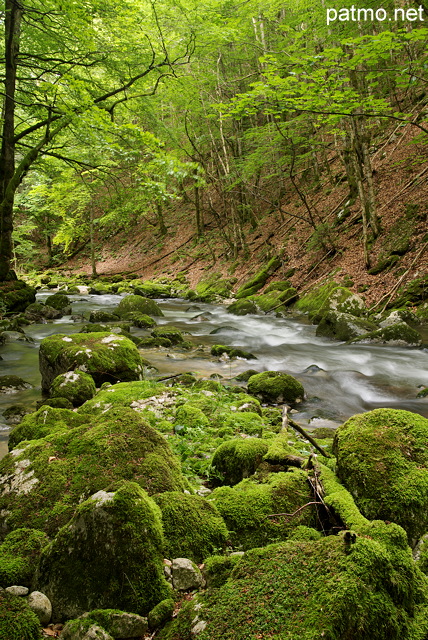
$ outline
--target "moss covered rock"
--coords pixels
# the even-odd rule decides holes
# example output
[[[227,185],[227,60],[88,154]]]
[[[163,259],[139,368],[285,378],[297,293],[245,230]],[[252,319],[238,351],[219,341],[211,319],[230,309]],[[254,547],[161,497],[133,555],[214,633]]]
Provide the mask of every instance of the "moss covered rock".
[[[107,322],[114,322],[119,320],[119,316],[115,313],[105,310],[99,309],[91,312],[89,318],[89,322],[95,324]]]
[[[25,316],[29,321],[34,322],[41,322],[44,320],[50,320],[59,318],[63,315],[61,311],[50,306],[39,302],[37,302],[29,305],[25,310]]]
[[[421,335],[414,329],[405,322],[399,322],[392,325],[381,328],[359,336],[350,341],[353,342],[379,344],[386,344],[390,346],[409,347],[419,347],[422,343]]]
[[[12,429],[9,438],[9,450],[14,449],[22,440],[33,440],[45,437],[46,435],[60,431],[64,431],[79,426],[87,421],[84,417],[80,416],[71,410],[66,408],[60,408],[44,405],[35,412],[26,415],[18,425]]]
[[[170,559],[180,557],[189,558],[195,562],[202,562],[205,557],[224,548],[229,536],[225,523],[214,505],[198,495],[191,495],[178,492],[164,492],[153,497],[161,510],[165,541],[164,556]]]
[[[195,291],[196,295],[193,299],[205,302],[212,302],[220,299],[229,297],[233,286],[236,282],[236,278],[223,278],[220,273],[213,272],[207,276],[202,278],[195,287]]]
[[[143,313],[135,312],[131,312],[126,314],[127,318],[132,325],[139,328],[150,328],[156,326],[156,321],[148,315]]]
[[[230,358],[253,359],[258,359],[252,354],[242,349],[219,344],[217,345],[213,345],[211,349],[211,354],[215,356],[221,357],[225,354]]]
[[[64,313],[68,313],[71,309],[71,302],[67,295],[60,293],[55,294],[51,295],[47,298],[46,303],[51,307],[60,311]]]
[[[227,307],[227,311],[232,314],[240,316],[257,313],[258,310],[256,304],[251,300],[244,299],[240,299],[232,303]]]
[[[181,331],[175,327],[170,326],[166,327],[167,326],[161,326],[163,327],[158,327],[153,330],[150,334],[155,338],[161,338],[168,339],[170,344],[179,345],[186,341],[185,340]]]
[[[236,299],[244,298],[255,293],[263,287],[269,278],[281,265],[281,259],[277,257],[273,257],[264,267],[241,286],[236,293]]]
[[[428,438],[428,419],[404,410],[377,409],[366,413],[355,415],[337,429],[334,442],[334,450],[337,457],[337,472],[345,485],[353,495],[358,506],[367,518],[392,521],[402,526],[407,532],[412,545],[428,530],[428,450],[426,445]]]
[[[245,550],[253,547],[260,546],[286,539],[297,525],[310,525],[314,523],[314,507],[304,509],[292,519],[286,516],[268,517],[277,514],[291,514],[312,500],[307,479],[307,473],[297,468],[291,471],[270,474],[266,482],[259,484],[249,478],[232,487],[222,487],[216,488],[210,498],[213,502],[222,516],[230,533],[230,539],[234,547]]]
[[[343,341],[347,341],[372,331],[376,331],[378,327],[374,323],[351,314],[347,313],[343,313],[336,311],[329,311],[323,316],[318,325],[316,331],[317,336],[332,338]]]
[[[190,404],[186,403],[177,408],[175,423],[177,427],[178,426],[182,426],[186,429],[188,428],[203,427],[209,425],[209,420],[202,410]]]
[[[69,371],[54,378],[50,391],[51,398],[59,397],[66,398],[76,407],[81,405],[88,400],[95,396],[96,390],[95,384],[92,376],[81,371]]]
[[[47,393],[53,381],[57,376],[68,371],[79,370],[90,374],[98,387],[105,382],[131,381],[141,379],[143,368],[143,363],[134,343],[122,336],[105,332],[107,333],[90,333],[74,334],[70,336],[59,334],[48,337],[42,340],[39,353],[39,364],[42,377],[42,389]]]
[[[267,312],[274,310],[277,312],[284,312],[286,308],[296,301],[298,298],[298,294],[295,288],[290,286],[288,289],[282,290],[272,290],[259,295],[254,295],[250,297],[262,311]]]
[[[424,581],[412,565],[411,556],[396,558],[386,546],[365,537],[355,536],[351,546],[340,536],[328,536],[316,541],[290,541],[247,551],[233,570],[229,578],[205,605],[198,605],[198,616],[205,621],[204,630],[197,636],[201,640],[246,640],[250,638],[271,637],[277,640],[317,640],[324,638],[331,640],[355,639],[362,640],[378,640],[423,638],[427,628],[426,622],[417,629],[417,605],[425,604]],[[192,621],[189,616],[190,624],[177,637],[171,634],[169,638],[179,637],[188,640],[192,637]],[[406,583],[397,587],[401,570],[406,572]],[[160,638],[167,639],[167,635],[160,634]]]
[[[175,608],[175,604],[174,599],[170,598],[162,601],[153,608],[149,613],[147,617],[150,629],[156,629],[164,625],[168,621],[172,619],[173,613]]]
[[[35,579],[36,588],[48,596],[53,605],[53,618],[62,620],[75,617],[93,609],[108,609],[117,608],[142,615],[148,613],[156,604],[170,596],[170,588],[163,576],[163,540],[160,510],[154,502],[140,486],[132,482],[123,482],[115,492],[99,491],[79,506],[69,524],[61,529],[52,542],[43,550]]]
[[[40,640],[40,624],[36,615],[32,612],[27,603],[22,597],[15,596],[0,589],[0,640]]]
[[[19,585],[31,587],[31,583],[42,548],[48,543],[48,539],[45,533],[36,529],[22,528],[14,531],[8,534],[3,542],[0,546],[0,587],[5,587],[13,585]]]
[[[365,311],[365,307],[363,299],[345,287],[341,286],[336,282],[331,281],[321,286],[315,288],[308,293],[304,295],[295,303],[295,307],[299,310],[308,314],[314,321],[319,321],[328,311],[337,311],[341,313],[346,313],[357,316],[361,316]]]
[[[121,301],[116,309],[116,313],[122,318],[126,318],[128,313],[138,313],[153,316],[162,316],[164,315],[159,306],[154,300],[137,295],[132,294],[124,297]]]
[[[29,286],[24,282],[19,280],[13,280],[9,281],[0,282],[0,308],[2,307],[9,312],[17,312],[24,311],[27,306],[36,301],[36,292],[34,288]]]
[[[165,438],[130,408],[117,407],[99,416],[86,415],[86,424],[54,433],[14,450],[0,461],[0,526],[5,530],[28,526],[43,530],[51,535],[66,523],[81,500],[121,479],[134,480],[151,494],[172,490],[182,491],[185,487],[179,462],[173,454]]]
[[[206,580],[207,587],[211,589],[218,588],[226,582],[236,564],[240,561],[241,556],[238,552],[237,555],[213,555],[205,559],[204,566],[204,576]]]
[[[239,483],[243,478],[247,478],[254,473],[261,462],[268,449],[267,443],[259,439],[258,438],[236,438],[224,442],[217,448],[212,459],[211,468],[211,474],[214,480],[222,484],[233,485]]]
[[[171,284],[160,283],[151,281],[145,281],[137,283],[133,286],[133,290],[135,294],[148,298],[168,298],[172,296],[172,288]]]
[[[0,394],[12,394],[17,392],[21,390],[28,389],[32,387],[32,385],[21,378],[17,376],[13,375],[8,375],[4,376],[0,376]]]
[[[273,371],[266,371],[257,374],[249,378],[248,383],[248,392],[258,397],[264,402],[276,404],[285,402],[290,403],[294,403],[303,399],[304,395],[304,389],[301,383],[292,376],[281,372]]]

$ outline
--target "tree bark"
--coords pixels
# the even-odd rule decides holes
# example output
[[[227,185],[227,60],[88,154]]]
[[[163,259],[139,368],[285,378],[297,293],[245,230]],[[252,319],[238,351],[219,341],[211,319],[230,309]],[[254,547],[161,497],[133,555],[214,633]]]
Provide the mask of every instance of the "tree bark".
[[[20,30],[22,15],[22,6],[15,0],[5,0],[5,77],[4,81],[5,93],[3,108],[2,142],[0,153],[0,195],[1,199],[0,210],[0,280],[8,280],[13,254],[13,247],[12,240],[14,192],[8,188],[13,178],[15,171],[15,146],[14,135],[15,97],[17,73],[17,60],[19,52]]]

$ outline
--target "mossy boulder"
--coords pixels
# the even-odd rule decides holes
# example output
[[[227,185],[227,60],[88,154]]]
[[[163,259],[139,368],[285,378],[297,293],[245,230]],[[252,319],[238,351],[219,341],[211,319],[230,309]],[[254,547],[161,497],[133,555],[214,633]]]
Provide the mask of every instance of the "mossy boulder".
[[[171,559],[180,557],[189,558],[195,562],[199,563],[203,561],[205,557],[224,548],[229,536],[225,523],[214,505],[204,498],[197,495],[191,495],[178,492],[165,492],[152,497],[161,509],[165,541],[164,552],[165,557]]]
[[[32,612],[24,598],[13,595],[0,589],[0,640],[39,640],[41,628],[38,617]]]
[[[252,354],[242,349],[219,344],[217,345],[213,345],[211,349],[211,354],[215,356],[221,357],[225,354],[230,358],[253,359],[258,359]]]
[[[61,334],[50,336],[42,340],[39,353],[39,364],[42,377],[42,390],[48,392],[54,379],[59,375],[68,371],[79,370],[90,374],[98,387],[105,382],[131,381],[141,379],[143,370],[143,363],[135,344],[125,337],[111,333],[85,333],[68,336]]]
[[[279,257],[274,257],[267,263],[268,264],[259,271],[242,285],[235,294],[237,299],[244,298],[249,296],[255,293],[263,287],[269,278],[281,266],[282,262]]]
[[[8,444],[10,450],[16,448],[19,443],[24,440],[36,440],[45,437],[46,435],[61,431],[66,431],[71,428],[78,427],[88,420],[67,408],[51,407],[47,405],[42,405],[37,411],[26,415],[18,425],[11,430]]]
[[[55,294],[51,295],[47,298],[46,302],[49,306],[54,308],[65,313],[71,311],[71,302],[67,295],[60,293]]]
[[[402,526],[407,532],[412,546],[428,529],[428,450],[426,444],[428,440],[428,419],[404,410],[378,409],[366,413],[355,415],[337,429],[334,441],[334,451],[337,458],[337,474],[352,494],[360,510],[367,518],[392,521]]]
[[[204,414],[202,410],[190,404],[186,403],[180,406],[179,406],[176,412],[175,425],[178,426],[184,427],[184,429],[190,428],[201,427],[205,427],[209,425],[209,421],[208,417]]]
[[[258,397],[264,402],[273,404],[284,403],[293,403],[301,401],[304,397],[304,389],[301,383],[291,375],[275,371],[265,371],[250,377],[248,381],[248,392]]]
[[[165,284],[149,281],[145,281],[134,285],[133,290],[135,294],[148,298],[168,298],[172,296],[172,286],[169,284]]]
[[[213,272],[199,281],[195,288],[196,297],[193,299],[205,302],[212,302],[220,299],[229,297],[233,286],[236,282],[236,278],[223,278],[220,273]]]
[[[96,324],[108,322],[114,322],[119,320],[119,316],[115,313],[100,309],[91,312],[89,318],[89,323]]]
[[[154,300],[133,294],[131,294],[124,297],[116,308],[116,313],[122,318],[127,318],[127,314],[132,313],[138,313],[150,316],[162,316],[164,315],[159,306]]]
[[[35,578],[35,587],[51,600],[53,609],[53,618],[57,620],[72,618],[94,609],[110,609],[117,608],[142,615],[146,614],[157,604],[170,596],[171,591],[163,575],[163,538],[160,511],[154,502],[140,486],[132,482],[123,482],[115,492],[99,491],[78,506],[70,522],[59,531],[53,541],[43,550]]]
[[[29,305],[25,310],[25,316],[28,321],[35,322],[41,322],[44,320],[50,320],[59,318],[63,315],[61,311],[50,306],[39,302],[37,302]]]
[[[352,339],[351,342],[356,343],[386,344],[390,346],[407,347],[420,347],[422,343],[422,338],[418,331],[409,326],[406,322],[399,322],[364,334]]]
[[[324,638],[331,640],[355,639],[362,640],[407,640],[425,637],[427,628],[425,582],[421,573],[416,570],[409,554],[396,555],[386,545],[362,536],[354,535],[352,545],[343,536],[329,536],[313,541],[288,541],[247,551],[237,564],[226,582],[207,600],[198,603],[197,614],[205,623],[204,628],[198,636],[199,640],[246,640],[250,638],[271,637],[277,640],[317,640]],[[176,638],[191,639],[196,610],[186,616],[187,626],[179,618],[169,626],[170,635],[159,634],[161,640]],[[400,577],[402,570],[407,577],[404,583]],[[174,634],[174,627],[181,630],[179,636]]]
[[[278,290],[272,290],[259,295],[255,295],[251,296],[251,300],[253,300],[257,306],[259,308],[266,313],[273,310],[277,312],[284,312],[286,308],[296,301],[298,298],[298,294],[295,288],[290,286],[288,289],[280,291]]]
[[[24,282],[19,280],[12,280],[8,281],[0,282],[0,308],[3,307],[8,312],[17,312],[24,311],[27,306],[36,301],[36,292],[34,288],[29,286]]]
[[[331,281],[313,289],[308,293],[302,296],[295,304],[297,310],[307,313],[316,323],[329,311],[337,311],[341,313],[347,313],[356,316],[362,316],[366,310],[364,302],[362,298],[347,288],[340,285],[336,281]]]
[[[85,402],[93,397],[96,393],[96,387],[92,376],[82,371],[69,371],[58,376],[53,381],[50,390],[50,394],[52,398],[58,397],[67,398],[75,407],[80,406]]]
[[[148,315],[143,313],[135,312],[131,312],[126,314],[128,321],[134,326],[140,328],[151,328],[156,326],[156,321]]]
[[[323,316],[318,325],[316,331],[316,336],[326,337],[336,339],[343,341],[348,341],[352,339],[366,334],[372,331],[376,331],[378,327],[374,323],[351,314],[334,311],[329,311]]]
[[[25,528],[20,528],[8,534],[3,542],[0,546],[0,587],[7,587],[13,585],[19,585],[31,587],[32,580],[42,548],[48,543],[48,538],[44,532],[35,529]]]
[[[255,547],[286,539],[297,525],[312,525],[315,521],[314,507],[303,509],[293,518],[285,516],[268,517],[277,514],[292,514],[312,500],[306,472],[299,469],[294,469],[288,472],[271,473],[263,484],[259,484],[251,479],[244,480],[232,487],[225,486],[216,488],[209,498],[214,504],[223,518],[230,533],[230,539],[234,547],[244,550]]]
[[[240,316],[257,313],[258,311],[256,304],[252,300],[244,299],[240,299],[232,303],[227,307],[227,311],[232,314]]]
[[[212,555],[205,559],[204,564],[204,576],[206,580],[207,586],[210,589],[218,588],[226,582],[230,575],[233,569],[240,560],[242,556],[238,553],[235,555]]]
[[[17,392],[21,390],[32,388],[32,385],[24,380],[18,376],[14,375],[7,375],[5,376],[0,376],[0,394],[12,394]]]
[[[247,478],[255,472],[268,450],[268,444],[264,441],[257,438],[236,438],[224,442],[217,448],[212,459],[211,468],[211,475],[214,481],[219,484],[233,485],[239,483],[243,478]]]
[[[86,415],[87,423],[70,429],[58,431],[38,440],[29,442],[5,456],[0,462],[0,528],[5,531],[25,526],[37,528],[52,535],[70,519],[77,504],[94,493],[122,479],[135,481],[150,494],[174,490],[183,491],[185,485],[179,462],[173,454],[165,438],[134,411],[123,407],[113,408],[98,416]]]
[[[167,622],[172,619],[173,613],[175,608],[175,604],[174,599],[170,598],[162,601],[158,604],[149,612],[147,617],[149,626],[151,630],[156,629],[163,626]]]
[[[150,334],[155,338],[161,338],[169,340],[170,344],[175,345],[180,345],[185,342],[185,340],[181,331],[175,327],[169,326],[164,326],[160,327],[156,327]]]

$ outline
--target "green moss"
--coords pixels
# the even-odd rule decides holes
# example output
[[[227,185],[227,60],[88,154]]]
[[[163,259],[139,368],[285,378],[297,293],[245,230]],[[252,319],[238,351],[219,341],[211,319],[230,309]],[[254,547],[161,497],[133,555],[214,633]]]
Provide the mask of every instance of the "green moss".
[[[248,381],[248,391],[256,396],[261,397],[262,401],[272,403],[277,403],[288,402],[293,403],[304,398],[304,389],[300,382],[292,376],[284,373],[273,371],[266,371],[252,376]]]
[[[263,268],[241,286],[236,293],[236,299],[244,298],[255,293],[262,288],[269,278],[281,265],[281,259],[277,257],[273,257],[264,268]]]
[[[170,588],[163,576],[163,540],[160,510],[151,498],[135,482],[122,482],[116,492],[96,494],[78,506],[72,520],[60,530],[53,541],[43,550],[35,580],[36,588],[49,597],[53,604],[53,619],[72,618],[94,609],[119,609],[145,615],[157,604],[171,595]]]
[[[39,620],[35,614],[31,611],[26,602],[22,597],[14,596],[6,592],[0,591],[0,640],[39,640],[41,637]]]
[[[230,313],[241,316],[250,314],[254,314],[258,311],[257,307],[253,301],[246,299],[240,299],[232,303],[227,307],[227,311]]]
[[[133,326],[140,328],[150,328],[156,326],[156,321],[148,315],[143,313],[131,312],[126,314],[127,318]]]
[[[212,473],[215,478],[223,484],[233,485],[254,473],[261,462],[268,449],[268,445],[263,441],[256,438],[237,438],[224,442],[215,452],[212,461]]]
[[[48,337],[42,340],[39,354],[42,377],[42,390],[47,391],[57,375],[73,370],[79,369],[88,373],[94,378],[95,383],[99,386],[106,381],[111,382],[137,380],[141,377],[143,369],[143,363],[136,347],[131,341],[121,335],[105,333],[90,333],[74,334],[70,336],[59,334]]]
[[[347,313],[342,313],[335,311],[328,311],[321,319],[316,330],[316,335],[319,336],[337,339],[343,341],[347,341],[372,331],[376,331],[377,327],[374,323]]]
[[[274,310],[278,312],[284,312],[286,307],[288,307],[298,299],[298,294],[296,288],[291,287],[283,291],[278,291],[276,290],[264,293],[260,295],[254,295],[250,297],[262,311],[267,312]]]
[[[351,340],[352,343],[361,342],[371,342],[383,344],[388,344],[392,346],[420,346],[422,343],[421,335],[414,329],[405,322],[401,322],[361,335]]]
[[[150,380],[117,383],[113,385],[107,385],[100,390],[94,398],[86,402],[83,406],[79,408],[78,413],[83,415],[88,414],[98,415],[103,413],[113,407],[129,407],[134,403],[140,403],[145,404],[145,400],[150,407],[149,399],[152,398],[156,399],[167,391],[167,387],[163,384]],[[173,401],[173,396],[171,391],[171,401]]]
[[[238,348],[221,345],[213,345],[211,349],[211,354],[215,356],[221,356],[224,354],[228,355],[231,358],[254,359],[258,359],[254,355],[248,352]]]
[[[85,423],[86,419],[80,416],[71,410],[59,408],[51,407],[45,405],[33,413],[27,414],[17,426],[12,429],[9,438],[9,450],[16,448],[19,443],[24,440],[36,440],[44,437],[47,435],[77,427]]]
[[[316,541],[291,541],[248,551],[235,568],[226,583],[216,592],[201,611],[201,615],[208,624],[199,636],[200,640],[245,640],[264,636],[282,640],[317,640],[322,637],[331,640],[355,639],[364,640],[409,639],[408,630],[414,619],[415,604],[425,602],[424,583],[409,557],[401,564],[388,552],[387,547],[367,538],[356,536],[353,544],[349,545],[340,536],[329,536]],[[399,589],[401,571],[406,572],[405,583]]]
[[[184,338],[181,331],[175,327],[169,326],[168,327],[162,326],[163,327],[158,327],[152,331],[151,335],[155,338],[161,338],[168,339],[171,344],[180,344],[184,342]]]
[[[248,479],[241,482],[233,487],[220,487],[214,490],[211,498],[222,516],[230,533],[231,540],[234,547],[238,548],[247,549],[286,539],[292,530],[300,524],[311,525],[314,518],[313,508],[302,509],[293,519],[286,516],[268,517],[277,514],[291,514],[311,500],[306,472],[297,469],[291,471],[271,474],[267,482],[259,485]]]
[[[224,548],[228,537],[228,532],[225,524],[215,506],[200,496],[174,492],[164,492],[153,497],[161,510],[165,542],[164,553],[166,557],[171,559],[179,557],[189,558],[196,562],[202,562],[205,557]]]
[[[207,426],[209,423],[208,419],[201,409],[186,403],[182,405],[177,409],[176,418],[176,425],[179,425],[188,428],[188,427],[192,428],[200,426],[201,427]]]
[[[52,383],[50,391],[51,397],[65,397],[76,407],[81,405],[85,402],[93,397],[96,393],[96,389],[93,377],[81,371],[69,371],[56,377]]]
[[[121,301],[116,309],[117,314],[122,318],[126,318],[128,313],[137,313],[152,316],[162,316],[164,315],[159,306],[155,301],[145,297],[131,294],[124,297]]]
[[[211,589],[218,588],[226,582],[236,564],[240,561],[241,557],[240,555],[214,555],[205,559],[204,565],[204,573],[207,583],[207,587]]]
[[[0,307],[3,306],[7,312],[15,312],[24,311],[27,306],[36,301],[35,293],[35,289],[29,286],[25,282],[18,280],[12,281],[4,281],[0,283]]]
[[[236,282],[236,278],[222,278],[220,273],[213,272],[208,276],[201,279],[195,287],[196,297],[194,299],[206,302],[212,302],[222,298],[226,298],[230,296],[231,289]]]
[[[337,458],[338,475],[354,496],[358,506],[367,518],[392,521],[399,524],[407,531],[410,541],[414,542],[428,530],[428,451],[426,445],[428,434],[428,419],[407,411],[388,409],[376,409],[376,410],[354,416],[337,429],[334,444],[334,448]]]
[[[26,528],[22,528],[14,531],[7,535],[0,547],[0,586],[5,587],[13,585],[31,586],[32,579],[36,568],[36,564],[42,549],[49,542],[46,534],[38,530]]]
[[[89,318],[90,324],[97,324],[107,322],[113,322],[119,320],[119,316],[115,313],[100,309],[91,312]]]
[[[73,405],[71,401],[66,398],[60,396],[60,397],[51,398],[39,403],[36,403],[37,408],[41,408],[43,406],[48,406],[54,408],[68,409],[71,410],[73,409]]]
[[[16,483],[15,489],[0,496],[0,510],[5,509],[2,515],[2,524],[12,529],[24,526],[29,526],[46,531],[50,535],[66,523],[81,500],[121,479],[134,480],[151,494],[167,490],[183,490],[185,485],[179,464],[164,437],[154,429],[133,410],[121,407],[113,408],[99,416],[87,415],[88,424],[54,433],[32,442],[21,452],[14,455],[10,454],[0,461],[0,488],[9,487],[12,480]]]
[[[315,320],[319,320],[324,314],[331,310],[349,314],[359,316],[363,313],[365,309],[363,301],[361,298],[345,287],[343,287],[333,281],[331,281],[323,285],[312,290],[303,296],[296,302],[295,306],[298,310],[309,314],[309,316]]]
[[[67,295],[60,293],[55,293],[57,294],[50,295],[46,301],[47,305],[61,311],[65,308],[70,306],[71,302]]]
[[[134,284],[133,289],[136,294],[148,298],[166,298],[171,297],[172,293],[172,288],[170,284],[163,284],[151,281],[146,281]]]
[[[250,435],[255,435],[261,437],[263,432],[263,422],[260,416],[256,413],[249,411],[238,411],[234,412],[227,413],[222,422],[222,426],[231,430],[232,433],[244,433]]]
[[[173,599],[170,598],[163,600],[159,603],[149,612],[147,617],[149,626],[151,630],[164,626],[165,623],[172,619],[173,614],[175,607],[175,603]]]

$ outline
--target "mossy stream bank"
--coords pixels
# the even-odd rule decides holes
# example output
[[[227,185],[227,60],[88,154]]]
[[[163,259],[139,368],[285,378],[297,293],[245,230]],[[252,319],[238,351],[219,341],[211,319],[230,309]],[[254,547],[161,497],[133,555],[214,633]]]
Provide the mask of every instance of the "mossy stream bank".
[[[24,417],[10,435],[13,452],[0,461],[0,588],[18,584],[46,595],[52,606],[52,623],[65,623],[64,639],[154,637],[166,640],[276,638],[280,640],[340,640],[344,638],[424,640],[428,633],[428,582],[424,573],[428,551],[422,541],[428,528],[428,483],[426,398],[417,396],[424,381],[425,350],[333,342],[315,334],[316,327],[292,316],[235,315],[214,304],[167,299],[160,301],[155,328],[140,316],[127,319],[146,326],[127,328],[125,316],[104,327],[101,318],[63,318],[58,323],[29,325],[25,330],[36,342],[23,342],[29,362],[42,338],[56,333],[63,337],[44,341],[43,381],[48,389],[46,361],[60,368],[78,367],[52,383],[50,404]],[[39,632],[25,600],[0,591],[0,640],[37,639]],[[112,367],[102,355],[103,375],[134,375],[130,381],[115,383],[107,378],[99,390],[87,383],[89,362],[99,345],[106,350],[127,347],[131,374]],[[94,312],[94,299],[107,315],[115,311],[122,297],[111,296],[73,298],[72,315]],[[318,450],[292,428],[293,419],[308,428],[318,440]],[[10,621],[18,606],[25,612],[23,626],[16,631]],[[15,394],[36,393],[41,378],[32,378],[35,388]],[[256,375],[262,371],[277,371],[282,375]],[[79,362],[69,361],[70,353],[79,353]],[[365,429],[365,449],[357,435]],[[143,360],[133,362],[137,346]],[[248,353],[236,358],[230,348]],[[87,384],[79,397],[80,378]],[[379,501],[389,486],[392,494]],[[1,347],[5,356],[12,341]],[[284,401],[292,406],[285,414]]]

